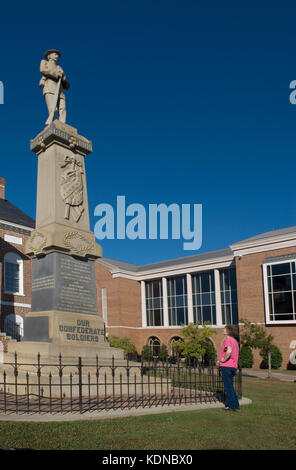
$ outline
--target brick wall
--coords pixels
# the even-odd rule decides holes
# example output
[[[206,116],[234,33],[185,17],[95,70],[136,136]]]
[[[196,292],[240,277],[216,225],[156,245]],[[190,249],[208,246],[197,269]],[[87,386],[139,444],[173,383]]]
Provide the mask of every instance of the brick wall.
[[[0,267],[1,265],[0,274],[1,295],[0,314],[0,331],[4,332],[4,325],[5,317],[10,314],[20,315],[23,318],[31,309],[23,306],[15,305],[15,303],[20,304],[24,304],[31,305],[32,266],[32,262],[24,253],[24,245],[29,236],[28,234],[17,232],[15,228],[0,228]],[[5,254],[10,252],[17,253],[23,260],[23,267],[24,273],[23,277],[24,281],[24,295],[14,295],[5,293],[4,288],[4,258]],[[22,244],[14,244],[4,240],[5,235],[10,235],[22,239]],[[6,341],[4,337],[0,337],[0,341],[4,342],[6,349]],[[25,232],[22,229],[21,232]]]
[[[289,356],[293,350],[289,347],[292,340],[296,340],[296,325],[265,325],[265,315],[262,262],[266,258],[295,253],[296,249],[295,247],[269,251],[245,255],[240,258],[236,257],[236,268],[238,292],[239,319],[245,318],[250,321],[261,324],[266,329],[268,333],[274,335],[274,342],[281,350],[283,357],[283,361],[282,368],[286,368],[289,363]],[[258,367],[262,359],[257,351],[255,353],[255,362],[254,367]]]

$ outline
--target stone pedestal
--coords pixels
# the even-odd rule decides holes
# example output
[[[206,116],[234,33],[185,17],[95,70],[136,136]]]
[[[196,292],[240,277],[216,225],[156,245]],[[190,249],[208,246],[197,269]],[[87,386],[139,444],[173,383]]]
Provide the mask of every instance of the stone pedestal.
[[[51,125],[46,127],[31,143],[31,148],[38,156],[37,206],[36,213],[36,228],[32,233],[26,244],[25,251],[33,260],[32,293],[32,301],[31,312],[24,318],[24,337],[22,342],[10,344],[8,352],[35,356],[39,353],[45,357],[62,355],[68,357],[84,357],[123,358],[123,351],[110,347],[105,339],[103,319],[99,316],[95,283],[94,260],[102,255],[101,247],[96,243],[94,235],[90,230],[84,157],[93,151],[91,142],[78,134],[76,129],[55,120]]]

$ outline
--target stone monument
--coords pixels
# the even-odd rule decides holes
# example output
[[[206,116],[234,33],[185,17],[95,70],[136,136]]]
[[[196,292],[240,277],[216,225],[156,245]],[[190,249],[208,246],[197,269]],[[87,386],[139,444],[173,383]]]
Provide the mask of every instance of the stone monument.
[[[25,252],[33,261],[31,312],[24,319],[24,340],[9,347],[9,352],[15,351],[27,354],[39,353],[48,356],[64,355],[85,357],[96,354],[104,358],[123,358],[123,351],[109,346],[104,334],[104,323],[98,312],[94,265],[95,260],[102,255],[102,250],[90,229],[84,157],[92,153],[92,142],[79,134],[76,129],[66,123],[65,91],[70,87],[63,70],[56,64],[61,55],[59,51],[50,50],[45,53],[46,60],[42,60],[40,66],[42,77],[40,82],[47,106],[49,115],[45,127],[31,142],[30,148],[38,156],[36,226],[26,244]]]

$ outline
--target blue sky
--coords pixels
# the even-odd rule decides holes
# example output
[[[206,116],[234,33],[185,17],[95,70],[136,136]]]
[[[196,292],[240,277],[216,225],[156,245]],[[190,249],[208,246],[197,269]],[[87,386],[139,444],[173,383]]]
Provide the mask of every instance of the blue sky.
[[[93,142],[93,152],[86,160],[89,205],[92,231],[96,220],[93,213],[96,205],[103,202],[116,206],[116,196],[125,195],[127,204],[138,203],[148,208],[148,204],[203,204],[203,242],[200,251],[183,251],[183,240],[104,240],[100,242],[105,256],[139,264],[145,264],[225,248],[232,243],[265,231],[296,225],[295,183],[296,106],[289,102],[289,83],[296,78],[296,53],[295,2],[251,1],[246,2],[173,0],[123,1],[118,0],[73,2],[59,2],[12,2],[1,6],[1,54],[0,77],[5,89],[5,104],[0,106],[1,174],[7,181],[7,199],[35,218],[37,158],[30,150],[29,141],[43,129],[46,116],[46,107],[38,85],[40,77],[39,64],[45,50],[57,47],[62,53],[61,63],[72,86],[67,94],[68,123]]]

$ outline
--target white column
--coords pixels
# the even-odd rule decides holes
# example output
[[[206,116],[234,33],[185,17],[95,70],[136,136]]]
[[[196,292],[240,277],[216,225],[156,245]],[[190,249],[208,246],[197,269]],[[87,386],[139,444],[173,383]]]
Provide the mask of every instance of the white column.
[[[167,284],[167,278],[163,277],[162,280],[163,299],[163,311],[164,327],[168,327],[169,325],[168,305]]]
[[[142,327],[147,327],[147,323],[146,308],[146,300],[145,285],[145,281],[141,281],[141,299],[142,317]]]
[[[190,323],[194,323],[193,309],[193,305],[192,286],[192,278],[191,274],[186,274],[187,286],[187,297],[188,315],[188,324]]]
[[[218,327],[223,325],[222,320],[222,316],[221,297],[220,278],[220,274],[218,269],[214,269],[215,289],[216,309],[216,319],[217,325]]]

